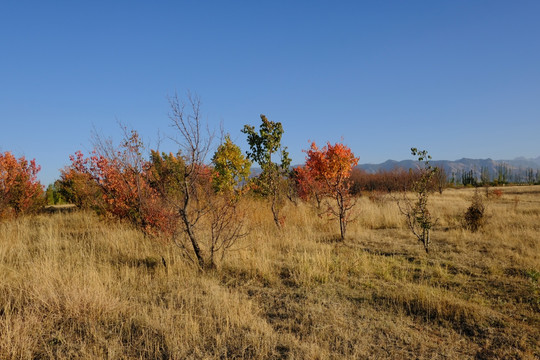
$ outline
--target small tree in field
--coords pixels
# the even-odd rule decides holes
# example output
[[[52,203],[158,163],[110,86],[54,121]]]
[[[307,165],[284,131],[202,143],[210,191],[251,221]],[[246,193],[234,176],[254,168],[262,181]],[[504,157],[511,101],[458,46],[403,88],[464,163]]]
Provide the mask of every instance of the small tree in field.
[[[212,203],[210,214],[210,230],[209,259],[213,262],[216,254],[221,253],[221,259],[225,255],[225,251],[233,246],[238,239],[246,235],[244,231],[244,221],[246,214],[240,206],[240,196],[242,192],[242,186],[246,183],[250,173],[251,162],[243,155],[241,149],[231,141],[229,136],[226,136],[224,142],[219,145],[213,156],[212,161],[213,166],[212,173],[212,182],[214,193],[210,194],[210,200]]]
[[[245,158],[238,146],[232,142],[229,135],[226,135],[223,143],[219,146],[212,159],[212,162],[214,166],[213,184],[216,192],[226,193],[230,193],[234,192],[239,184],[246,182],[250,174],[251,162]]]
[[[430,232],[435,223],[428,208],[428,200],[430,192],[430,184],[437,171],[430,163],[431,157],[426,150],[419,150],[416,148],[411,148],[411,154],[418,158],[419,165],[417,177],[413,180],[411,189],[415,196],[414,200],[410,199],[404,190],[402,201],[398,201],[398,206],[402,214],[404,214],[409,228],[412,232],[423,245],[427,254],[429,251],[429,246],[431,242],[430,236]]]
[[[9,152],[0,153],[0,218],[11,215],[19,215],[33,211],[40,207],[43,203],[43,187],[37,179],[37,174],[40,170],[40,166],[36,164],[35,160],[27,161],[24,157],[16,158]]]
[[[152,157],[154,182],[166,201],[178,215],[184,237],[174,239],[177,246],[184,250],[184,255],[202,269],[212,269],[216,267],[216,254],[224,255],[226,250],[232,246],[237,239],[243,236],[243,214],[239,209],[235,191],[239,184],[249,171],[249,164],[242,155],[240,149],[227,137],[224,143],[219,146],[213,158],[214,168],[207,165],[205,161],[213,143],[213,133],[203,133],[199,98],[188,93],[188,105],[176,96],[170,99],[172,125],[178,133],[178,138],[174,139],[180,148],[177,155],[163,155],[153,152]]]
[[[310,150],[306,151],[307,154],[305,168],[309,175],[303,179],[316,183],[315,187],[323,196],[327,196],[335,200],[335,207],[329,204],[328,211],[339,219],[341,240],[345,240],[346,228],[349,218],[349,212],[355,204],[352,196],[349,191],[350,184],[348,180],[354,167],[358,164],[359,158],[354,156],[349,147],[339,143],[332,145],[329,143],[320,150],[315,143],[312,143]],[[315,188],[310,184],[311,189]]]
[[[483,202],[482,198],[478,192],[478,189],[475,189],[475,191],[471,201],[471,205],[470,205],[465,213],[464,217],[465,223],[466,228],[473,232],[477,231],[484,225],[485,221],[485,214],[486,208]]]
[[[445,169],[441,166],[442,167],[436,167],[435,170],[434,181],[439,194],[442,194],[445,188],[447,187],[448,183],[448,177]]]
[[[59,181],[58,180],[53,183],[54,184],[49,184],[45,191],[45,196],[46,204],[49,205],[58,205],[65,204],[66,200],[61,193],[59,185],[60,185]]]
[[[261,115],[261,123],[258,133],[253,126],[245,125],[242,132],[248,135],[248,143],[251,149],[247,153],[248,158],[257,163],[261,166],[262,172],[255,181],[256,186],[262,195],[270,198],[273,217],[276,226],[281,227],[283,220],[280,214],[288,188],[287,178],[288,170],[291,161],[285,148],[281,144],[281,140],[283,133],[283,128],[281,122],[273,122],[268,120],[265,115]],[[281,159],[279,163],[275,162],[273,158],[273,154],[279,154]]]

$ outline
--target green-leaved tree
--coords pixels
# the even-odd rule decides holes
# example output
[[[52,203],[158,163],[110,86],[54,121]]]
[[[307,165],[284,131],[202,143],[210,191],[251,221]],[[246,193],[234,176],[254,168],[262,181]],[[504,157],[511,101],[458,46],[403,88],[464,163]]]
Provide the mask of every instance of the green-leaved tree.
[[[416,237],[423,245],[427,254],[431,243],[430,233],[432,228],[436,222],[432,217],[431,213],[428,208],[428,200],[431,189],[430,185],[434,176],[436,176],[437,168],[430,165],[431,157],[426,150],[419,150],[416,148],[411,148],[411,154],[417,158],[419,163],[418,170],[418,175],[413,181],[411,190],[414,195],[413,199],[409,198],[404,191],[402,201],[398,201],[398,205],[401,212],[405,215],[407,224],[409,228]]]
[[[254,180],[258,190],[263,196],[270,198],[271,208],[274,220],[277,226],[281,227],[284,219],[280,216],[280,212],[283,206],[288,184],[286,179],[291,160],[285,146],[282,148],[281,141],[284,130],[281,123],[268,120],[265,115],[261,115],[261,124],[257,132],[253,126],[245,125],[242,132],[247,134],[247,139],[250,149],[247,153],[248,158],[259,164],[263,172]],[[279,157],[279,162],[276,161],[276,157]]]

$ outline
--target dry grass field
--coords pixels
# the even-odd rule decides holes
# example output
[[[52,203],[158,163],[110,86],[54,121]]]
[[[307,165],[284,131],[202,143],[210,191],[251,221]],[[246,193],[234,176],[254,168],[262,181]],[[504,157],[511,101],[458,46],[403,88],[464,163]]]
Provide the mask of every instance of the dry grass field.
[[[265,204],[250,202],[249,233],[213,272],[200,273],[186,264],[175,245],[150,239],[126,225],[104,221],[89,213],[80,212],[37,215],[0,223],[0,359],[211,359],[215,358],[296,359],[390,358],[395,359],[540,359],[540,187],[502,187],[503,196],[487,199],[487,224],[475,234],[463,229],[463,217],[473,194],[473,189],[449,189],[430,198],[434,215],[440,219],[433,233],[432,251],[427,255],[406,227],[394,201],[386,196],[360,198],[344,244],[334,241],[340,230],[336,220],[318,217],[312,206],[287,204],[285,229],[278,231]]]

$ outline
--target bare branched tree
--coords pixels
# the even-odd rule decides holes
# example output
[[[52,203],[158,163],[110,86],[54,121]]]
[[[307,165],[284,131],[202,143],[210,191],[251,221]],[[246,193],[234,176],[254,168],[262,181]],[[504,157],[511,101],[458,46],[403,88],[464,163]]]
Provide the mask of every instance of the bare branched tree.
[[[167,183],[161,187],[168,202],[172,205],[179,215],[183,236],[175,237],[175,243],[184,250],[188,258],[194,259],[190,254],[194,254],[195,261],[200,269],[210,269],[216,266],[216,256],[220,253],[222,258],[226,251],[240,238],[245,235],[243,231],[243,214],[239,208],[238,199],[216,192],[213,183],[213,169],[205,162],[213,146],[214,134],[202,122],[200,107],[201,103],[199,97],[188,92],[187,103],[179,99],[177,95],[169,99],[171,110],[170,117],[172,125],[179,137],[173,139],[180,149],[177,156],[153,153],[154,161],[158,166],[162,183]],[[164,179],[174,173],[172,181]],[[185,240],[190,244],[186,246]]]
[[[172,138],[181,149],[180,153],[184,161],[183,177],[180,187],[180,192],[175,193],[178,197],[171,200],[178,212],[185,232],[190,241],[198,263],[201,268],[207,267],[196,229],[198,223],[209,211],[210,204],[204,200],[204,187],[208,170],[205,166],[205,160],[212,145],[213,135],[208,132],[208,136],[204,137],[201,133],[201,124],[200,101],[198,97],[188,93],[189,108],[191,112],[186,112],[186,103],[178,98],[177,94],[169,99],[171,110],[170,118],[173,127],[179,133],[179,138]]]
[[[448,183],[448,176],[444,166],[434,168],[436,169],[434,177],[436,187],[440,195],[441,194],[442,194]]]

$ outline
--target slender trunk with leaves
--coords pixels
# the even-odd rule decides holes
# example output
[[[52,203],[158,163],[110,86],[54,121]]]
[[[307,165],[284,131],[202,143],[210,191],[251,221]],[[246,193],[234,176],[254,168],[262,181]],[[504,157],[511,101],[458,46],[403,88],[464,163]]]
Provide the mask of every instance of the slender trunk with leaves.
[[[282,123],[269,121],[265,115],[261,115],[262,122],[258,133],[254,127],[246,124],[242,132],[248,135],[248,143],[251,149],[247,153],[247,157],[261,166],[262,172],[255,181],[259,192],[265,197],[269,199],[274,222],[279,229],[283,226],[284,220],[280,213],[283,207],[287,191],[288,181],[287,177],[289,173],[288,169],[291,161],[286,150],[286,147],[282,147],[281,140],[283,132]],[[281,155],[281,161],[279,164],[272,161],[272,155],[277,152]]]
[[[357,164],[359,160],[346,145],[338,143],[332,145],[329,143],[320,150],[315,143],[311,143],[311,149],[306,151],[307,155],[305,169],[297,170],[298,180],[303,189],[311,190],[315,192],[315,196],[318,202],[319,200],[318,196],[327,196],[333,201],[328,203],[328,213],[338,218],[340,230],[340,238],[342,242],[345,238],[347,228],[347,224],[350,220],[350,210],[355,206],[355,201],[353,197],[350,193],[350,184],[349,180],[352,170]]]
[[[411,152],[413,156],[417,156],[419,164],[418,173],[412,180],[412,191],[414,195],[414,199],[410,198],[405,188],[402,198],[398,199],[397,203],[401,213],[405,216],[406,222],[408,227],[418,240],[423,244],[424,249],[428,254],[431,242],[430,231],[437,222],[433,219],[428,207],[428,200],[431,189],[430,184],[433,178],[436,174],[437,170],[429,164],[431,157],[426,150],[418,150],[415,148],[411,148]]]

